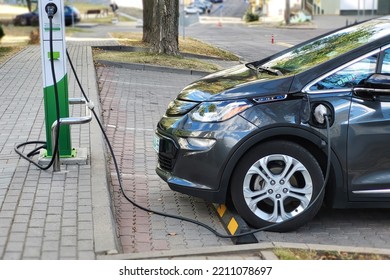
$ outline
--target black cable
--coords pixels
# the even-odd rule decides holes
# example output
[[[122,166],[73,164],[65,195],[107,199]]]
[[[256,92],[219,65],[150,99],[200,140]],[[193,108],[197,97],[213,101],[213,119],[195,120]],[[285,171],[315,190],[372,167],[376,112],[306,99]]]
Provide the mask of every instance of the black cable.
[[[14,150],[18,154],[23,158],[42,170],[47,170],[53,165],[55,158],[59,152],[58,150],[59,146],[60,124],[60,113],[59,96],[57,83],[54,64],[54,58],[53,35],[53,28],[52,17],[54,16],[49,16],[49,32],[50,54],[51,70],[53,82],[55,97],[56,112],[57,128],[54,150],[51,160],[47,166],[42,166],[29,158],[31,155],[35,155],[39,147],[30,152],[25,156],[19,149],[24,146],[32,144],[44,144],[40,147],[47,147],[47,142],[41,141],[30,141],[15,145]]]
[[[30,158],[32,156],[39,154],[39,150],[44,149],[48,148],[47,147],[46,142],[44,145],[40,146],[39,146],[27,154],[27,157]]]
[[[50,36],[49,40],[50,44],[50,52],[51,70],[54,87],[55,97],[56,110],[57,130],[55,145],[54,150],[51,161],[50,163],[53,164],[55,158],[59,152],[59,144],[60,126],[61,128],[60,121],[60,111],[59,98],[58,87],[56,77],[54,62],[54,57],[53,36],[53,30],[52,17],[49,17],[50,29]]]
[[[328,155],[327,160],[327,164],[326,171],[324,179],[324,186],[321,191],[324,191],[325,187],[330,175],[331,157],[331,143],[330,130],[330,126],[329,115],[325,114],[327,115],[324,115],[324,118],[326,122],[327,134],[327,151]]]
[[[289,221],[290,220],[283,221],[279,223],[266,226],[259,229],[253,230],[243,233],[235,235],[228,235],[222,234],[218,232],[209,226],[196,220],[176,215],[165,213],[147,208],[137,203],[127,195],[123,187],[121,173],[111,144],[106,133],[104,128],[97,115],[93,107],[89,110],[91,110],[102,132],[112,158],[119,183],[119,187],[122,193],[126,200],[136,207],[144,211],[155,214],[161,216],[180,220],[188,222],[202,227],[208,230],[214,234],[218,237],[223,238],[236,238],[245,236],[269,229]],[[328,158],[326,170],[326,174],[324,178],[324,182],[322,187],[316,198],[312,202],[304,211],[311,207],[320,197],[326,186],[329,177],[331,160],[331,142],[329,128],[329,120],[327,115],[325,115],[326,122],[327,126],[328,150]],[[90,102],[80,82],[70,57],[68,51],[66,51],[69,62],[77,82],[83,95],[87,102]],[[302,211],[298,216],[303,213]]]

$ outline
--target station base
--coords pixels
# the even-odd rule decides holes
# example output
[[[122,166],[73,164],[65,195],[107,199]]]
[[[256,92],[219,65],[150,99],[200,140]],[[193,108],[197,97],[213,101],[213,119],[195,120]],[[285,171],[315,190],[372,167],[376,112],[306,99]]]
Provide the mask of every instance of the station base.
[[[60,163],[63,165],[87,165],[88,163],[88,149],[86,148],[74,148],[74,155],[71,157],[60,157]],[[51,157],[47,157],[45,151],[42,151],[39,157],[38,162],[39,164],[44,166],[48,164],[51,160]]]

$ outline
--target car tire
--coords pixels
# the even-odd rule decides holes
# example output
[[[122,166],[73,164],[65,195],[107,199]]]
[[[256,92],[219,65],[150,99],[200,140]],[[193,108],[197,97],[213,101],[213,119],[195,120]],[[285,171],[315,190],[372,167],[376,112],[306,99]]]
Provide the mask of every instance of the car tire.
[[[232,176],[230,190],[233,203],[237,211],[247,223],[256,228],[265,228],[270,231],[284,232],[294,230],[311,220],[318,212],[322,204],[325,192],[322,190],[324,183],[323,173],[318,162],[310,152],[298,144],[288,141],[282,141],[278,140],[261,144],[251,149],[238,163]]]
[[[39,18],[37,17],[32,19],[31,20],[31,26],[39,26]]]
[[[25,18],[21,18],[20,21],[20,25],[23,26],[27,26],[28,24],[28,20]]]

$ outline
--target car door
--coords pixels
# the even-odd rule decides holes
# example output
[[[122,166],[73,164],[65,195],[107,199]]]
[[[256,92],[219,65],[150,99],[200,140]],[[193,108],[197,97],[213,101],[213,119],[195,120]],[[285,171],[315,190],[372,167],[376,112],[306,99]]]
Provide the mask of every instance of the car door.
[[[379,50],[377,50],[353,59],[347,63],[341,65],[311,82],[306,87],[303,91],[310,95],[310,101],[313,112],[318,104],[325,104],[331,115],[330,117],[332,121],[329,131],[331,139],[331,143],[333,154],[341,164],[341,170],[336,171],[349,176],[348,167],[350,160],[348,153],[348,147],[351,147],[348,142],[350,141],[349,133],[350,111],[353,98],[353,88],[361,81],[376,71]],[[343,189],[337,189],[337,194],[338,205],[345,205],[348,199],[348,184],[343,184]],[[309,123],[327,138],[327,131],[324,125],[316,126],[315,122]]]
[[[358,201],[362,202],[377,201],[390,201],[390,96],[379,96],[374,99],[365,99],[354,95],[352,99],[349,121],[347,148],[347,156],[348,174],[347,176],[350,201]],[[390,48],[384,48],[382,52],[376,55],[378,61],[375,72],[390,73]],[[362,66],[363,71],[370,72],[369,68]]]

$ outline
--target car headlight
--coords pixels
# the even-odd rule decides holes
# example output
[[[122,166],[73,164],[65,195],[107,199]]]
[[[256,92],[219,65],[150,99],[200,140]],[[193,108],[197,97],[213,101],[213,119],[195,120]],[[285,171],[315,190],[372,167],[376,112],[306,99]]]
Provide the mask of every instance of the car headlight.
[[[232,100],[230,101],[204,102],[192,110],[189,115],[193,120],[203,122],[219,122],[227,120],[231,118],[254,105],[247,100]]]

